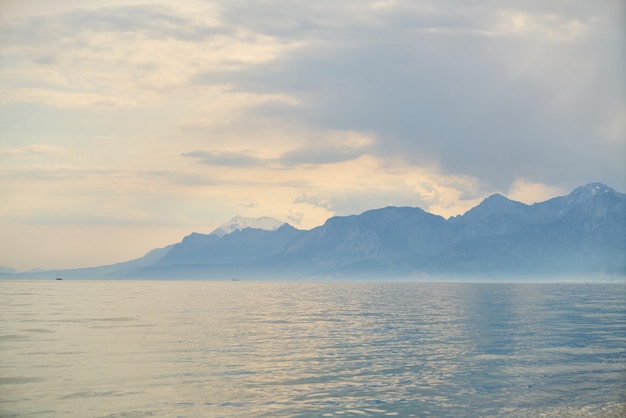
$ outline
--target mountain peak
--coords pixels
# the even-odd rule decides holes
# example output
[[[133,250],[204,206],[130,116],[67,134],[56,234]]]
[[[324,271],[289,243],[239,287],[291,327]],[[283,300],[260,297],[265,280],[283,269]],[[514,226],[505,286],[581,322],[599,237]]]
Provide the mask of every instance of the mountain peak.
[[[498,193],[491,195],[483,200],[479,205],[471,209],[462,216],[469,217],[483,216],[498,212],[509,212],[526,206],[525,204],[512,200]]]
[[[599,194],[608,193],[614,193],[615,191],[614,189],[602,183],[594,182],[578,187],[569,195],[573,197],[578,197],[589,198]]]
[[[483,203],[486,202],[511,202],[511,200],[499,193],[496,193],[489,196],[485,199],[484,198]]]
[[[598,182],[594,182],[578,187],[572,191],[569,195],[565,196],[565,201],[567,205],[582,203],[592,199],[597,196],[608,194],[615,194],[616,192],[614,189],[604,184]]]
[[[285,224],[285,222],[279,220],[271,217],[267,217],[253,218],[249,217],[235,216],[234,218],[214,230],[211,234],[212,235],[222,236],[227,235],[235,231],[242,230],[246,228],[251,228],[271,231],[276,230]]]

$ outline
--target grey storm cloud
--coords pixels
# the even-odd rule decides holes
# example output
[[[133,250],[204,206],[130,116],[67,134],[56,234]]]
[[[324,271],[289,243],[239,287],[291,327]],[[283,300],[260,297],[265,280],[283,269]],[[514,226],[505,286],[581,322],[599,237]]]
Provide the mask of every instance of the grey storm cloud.
[[[330,149],[302,148],[285,153],[281,156],[280,161],[282,164],[290,166],[304,164],[329,164],[342,162],[352,160],[358,158],[362,153],[358,150],[342,150]]]
[[[183,157],[193,158],[206,165],[237,167],[251,167],[263,165],[264,161],[262,158],[256,156],[253,151],[244,150],[242,151],[193,151],[182,154]]]
[[[257,167],[273,165],[278,168],[283,167],[289,167],[301,165],[317,165],[330,164],[353,160],[367,153],[368,147],[345,147],[330,141],[317,147],[307,146],[293,149],[282,154],[277,158],[265,158],[259,157],[255,151],[249,150],[225,151],[208,151],[198,150],[187,152],[182,154],[183,157],[196,159],[203,164],[213,166],[244,167]]]
[[[435,164],[445,173],[475,176],[489,189],[505,190],[517,178],[572,187],[596,179],[620,188],[626,187],[623,113],[625,108],[623,1],[607,0],[597,2],[539,1],[400,1],[373,8],[374,2],[350,0],[339,2],[322,0],[317,2],[264,0],[254,2],[237,0],[217,3],[217,20],[207,23],[162,5],[140,5],[70,11],[53,21],[41,16],[18,24],[6,23],[3,34],[11,44],[39,44],[38,39],[69,39],[68,35],[89,32],[137,33],[153,38],[171,38],[192,42],[223,34],[239,34],[241,29],[299,45],[274,59],[226,72],[197,72],[188,83],[229,85],[233,91],[288,94],[298,97],[298,106],[274,101],[248,107],[247,111],[263,117],[294,121],[323,130],[343,130],[367,132],[377,139],[366,149],[343,149],[330,146],[320,147],[314,138],[309,145],[290,151],[275,159],[263,159],[251,151],[222,152],[196,151],[185,154],[206,164],[230,166],[321,164],[350,160],[367,153],[385,157],[401,156],[414,165]],[[527,33],[515,33],[514,28],[502,27],[507,15],[529,20]],[[603,134],[611,116],[618,126],[612,140]],[[42,63],[54,61],[54,56],[44,48],[36,58]],[[83,37],[76,36],[73,42],[81,44]]]
[[[413,2],[378,10],[359,8],[356,2],[342,2],[335,7],[319,2],[302,4],[265,1],[248,7],[248,2],[231,2],[222,15],[231,25],[242,25],[267,34],[293,40],[307,40],[305,46],[276,60],[236,74],[199,74],[193,82],[209,84],[228,81],[244,91],[285,92],[297,95],[303,103],[298,107],[273,103],[259,105],[252,110],[262,116],[296,120],[330,129],[373,132],[379,140],[372,152],[382,156],[401,155],[416,165],[435,162],[446,173],[472,175],[490,187],[505,189],[517,178],[554,184],[575,185],[595,179],[623,187],[624,137],[608,139],[601,133],[611,116],[624,110],[623,5],[613,1],[572,5],[561,2],[486,2],[479,5],[463,2]],[[506,14],[536,21],[527,23],[527,32],[517,33],[511,28],[498,26]]]

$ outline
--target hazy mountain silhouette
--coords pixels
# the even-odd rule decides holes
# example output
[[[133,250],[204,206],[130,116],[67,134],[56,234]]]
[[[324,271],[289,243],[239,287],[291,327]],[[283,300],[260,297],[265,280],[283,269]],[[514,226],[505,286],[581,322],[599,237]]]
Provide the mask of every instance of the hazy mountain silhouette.
[[[190,234],[179,243],[151,252],[139,259],[116,265],[56,272],[70,277],[227,279],[231,277],[246,278],[318,278],[327,277],[384,278],[447,275],[458,278],[463,275],[496,277],[517,276],[553,276],[626,277],[626,195],[600,183],[591,183],[577,188],[569,195],[530,205],[514,201],[498,194],[492,195],[464,214],[448,219],[412,207],[389,207],[367,211],[359,215],[332,217],[323,225],[308,231],[298,230],[287,224],[277,227],[276,223],[258,223],[269,225],[263,229],[240,226],[225,234]]]

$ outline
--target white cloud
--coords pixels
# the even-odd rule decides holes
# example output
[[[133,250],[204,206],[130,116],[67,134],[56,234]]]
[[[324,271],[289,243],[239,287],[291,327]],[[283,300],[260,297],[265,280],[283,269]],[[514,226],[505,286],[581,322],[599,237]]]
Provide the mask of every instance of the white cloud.
[[[126,97],[100,95],[91,93],[81,93],[60,91],[41,89],[13,89],[0,99],[0,104],[5,104],[13,102],[40,103],[39,104],[58,107],[80,108],[91,107],[112,108],[135,107],[137,103]]]
[[[501,11],[499,21],[495,27],[494,35],[505,35],[507,34],[532,37],[545,41],[574,41],[585,35],[587,29],[587,25],[579,20],[570,18],[552,13],[548,14],[536,14],[526,13],[519,11]]]
[[[528,204],[531,204],[544,201],[554,197],[564,195],[570,192],[572,190],[567,190],[561,187],[548,185],[534,182],[530,182],[524,179],[517,179],[511,186],[506,194],[508,198]]]
[[[71,150],[63,147],[41,144],[35,144],[22,147],[6,148],[0,148],[0,156],[52,156],[67,157],[75,155]]]
[[[133,106],[139,104],[149,107],[159,100],[166,100],[172,88],[183,89],[198,73],[241,71],[253,65],[272,60],[294,46],[289,42],[242,28],[228,28],[216,22],[211,13],[193,13],[165,7],[148,5],[127,7],[72,11],[56,16],[45,16],[4,24],[2,28],[8,41],[2,52],[3,63],[3,102],[33,101],[54,106]]]

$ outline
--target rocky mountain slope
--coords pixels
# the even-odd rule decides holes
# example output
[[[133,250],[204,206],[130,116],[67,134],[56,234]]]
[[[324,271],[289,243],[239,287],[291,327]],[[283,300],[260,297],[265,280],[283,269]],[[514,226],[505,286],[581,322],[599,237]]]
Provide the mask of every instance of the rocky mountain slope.
[[[305,232],[271,219],[255,220],[237,218],[210,234],[190,234],[179,243],[152,252],[140,259],[117,265],[53,273],[70,277],[227,279],[231,277],[254,279],[344,278],[447,277],[507,277],[570,276],[609,277],[626,277],[626,195],[600,183],[592,183],[577,188],[569,195],[530,205],[516,202],[498,194],[490,196],[477,206],[462,215],[446,219],[413,207],[389,207],[367,211],[359,215],[332,217],[324,225]]]

